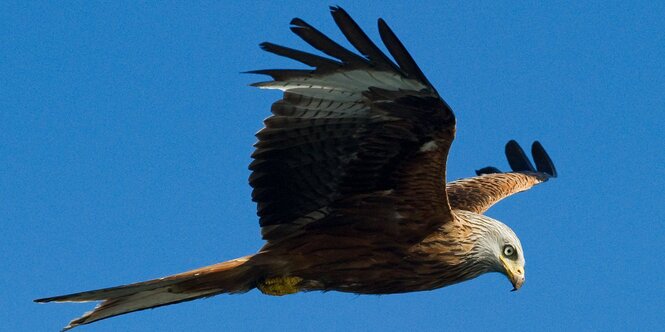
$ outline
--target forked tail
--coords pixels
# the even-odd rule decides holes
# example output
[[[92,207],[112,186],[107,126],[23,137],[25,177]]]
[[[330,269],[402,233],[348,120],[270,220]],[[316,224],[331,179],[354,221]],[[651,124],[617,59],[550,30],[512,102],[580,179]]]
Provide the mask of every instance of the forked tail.
[[[246,292],[254,288],[260,276],[258,269],[252,265],[250,259],[252,255],[158,279],[121,286],[35,300],[35,302],[79,302],[102,301],[99,305],[79,318],[72,320],[62,331],[68,330],[75,327],[111,317],[136,311],[208,297],[222,293],[239,293]]]

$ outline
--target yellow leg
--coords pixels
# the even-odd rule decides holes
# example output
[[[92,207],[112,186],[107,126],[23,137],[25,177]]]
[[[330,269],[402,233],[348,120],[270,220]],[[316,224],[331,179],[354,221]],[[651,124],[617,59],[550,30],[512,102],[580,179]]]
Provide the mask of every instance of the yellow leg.
[[[263,293],[267,295],[279,296],[297,293],[300,289],[297,285],[303,280],[302,278],[289,276],[290,277],[279,277],[269,278],[264,280],[258,284],[257,288]]]

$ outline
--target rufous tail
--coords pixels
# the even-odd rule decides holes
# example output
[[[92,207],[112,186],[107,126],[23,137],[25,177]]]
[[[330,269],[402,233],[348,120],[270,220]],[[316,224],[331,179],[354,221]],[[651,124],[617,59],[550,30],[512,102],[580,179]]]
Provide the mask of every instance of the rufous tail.
[[[35,302],[79,302],[102,301],[99,305],[79,318],[73,320],[62,330],[65,331],[75,327],[111,317],[136,311],[208,297],[223,293],[239,293],[246,292],[254,288],[260,276],[258,269],[253,266],[250,261],[251,255],[236,259],[162,278],[121,286],[35,300]]]

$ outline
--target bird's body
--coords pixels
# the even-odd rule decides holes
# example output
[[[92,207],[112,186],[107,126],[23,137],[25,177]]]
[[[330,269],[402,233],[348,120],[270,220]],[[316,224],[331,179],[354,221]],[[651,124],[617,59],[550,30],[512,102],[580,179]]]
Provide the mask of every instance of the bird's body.
[[[256,254],[162,278],[128,285],[36,300],[40,302],[74,302],[103,301],[94,310],[71,322],[66,329],[130,312],[226,293],[242,293],[257,288],[267,295],[283,295],[306,291],[337,291],[361,294],[386,294],[430,290],[465,281],[488,272],[504,273],[517,290],[524,281],[524,255],[519,239],[508,226],[483,214],[499,200],[557,176],[548,154],[537,141],[532,146],[533,166],[520,146],[512,140],[506,146],[506,155],[513,171],[504,173],[493,167],[483,168],[473,177],[446,183],[446,165],[448,152],[456,131],[455,116],[384,21],[379,19],[380,37],[396,63],[390,60],[364,33],[343,9],[334,6],[331,14],[347,39],[362,55],[356,54],[339,45],[300,19],[292,20],[292,31],[329,58],[269,43],[261,44],[263,50],[299,61],[314,68],[310,70],[262,70],[254,72],[271,76],[274,80],[253,84],[259,88],[283,90],[284,97],[272,105],[272,115],[265,120],[265,128],[258,132],[249,179],[265,244]]]
[[[349,292],[363,294],[386,294],[436,289],[453,283],[462,281],[452,277],[469,263],[465,258],[469,252],[473,250],[473,243],[469,242],[450,240],[455,239],[466,240],[473,229],[460,222],[450,222],[415,245],[407,245],[396,243],[391,237],[367,236],[377,230],[370,228],[360,230],[357,237],[336,233],[334,229],[316,232],[295,240],[268,246],[256,256],[257,262],[264,261],[268,264],[280,263],[269,267],[266,280],[293,277],[303,280],[297,284],[298,291],[309,291],[316,290]],[[399,214],[395,212],[395,218],[399,218]],[[476,277],[469,274],[468,278]]]
[[[361,230],[357,237],[336,233],[334,229],[310,233],[306,236],[291,241],[267,246],[251,259],[259,266],[266,266],[266,271],[270,271],[258,285],[261,290],[270,295],[282,295],[298,291],[337,291],[364,294],[386,294],[430,290],[471,279],[487,272],[499,272],[502,267],[499,262],[489,262],[485,265],[476,265],[476,258],[483,253],[478,252],[479,242],[489,223],[498,227],[508,228],[496,220],[467,211],[459,210],[455,212],[463,217],[447,223],[414,245],[395,243],[394,238],[368,235],[377,234],[376,230],[369,228]],[[299,282],[290,286],[286,292],[271,292],[269,288],[264,291],[262,282],[267,280],[280,286],[284,282],[294,282],[294,277]],[[399,213],[395,212],[395,218],[400,218]]]

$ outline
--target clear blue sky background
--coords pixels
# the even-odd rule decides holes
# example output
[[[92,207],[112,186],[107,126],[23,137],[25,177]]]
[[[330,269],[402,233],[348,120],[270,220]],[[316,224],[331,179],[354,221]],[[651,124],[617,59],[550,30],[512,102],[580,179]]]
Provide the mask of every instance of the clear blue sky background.
[[[522,290],[511,294],[509,282],[498,273],[436,291],[386,296],[361,296],[337,293],[313,293],[271,298],[254,291],[244,295],[222,296],[119,317],[83,327],[79,331],[128,331],[287,330],[320,331],[365,330],[403,331],[408,330],[658,330],[665,324],[665,249],[665,153],[665,5],[661,2],[599,2],[535,4],[477,2],[359,3],[338,0],[373,38],[377,38],[376,18],[386,19],[457,114],[458,134],[449,159],[449,179],[471,176],[476,168],[492,164],[506,169],[502,146],[511,138],[527,146],[538,138],[549,151],[560,172],[560,178],[502,202],[488,213],[513,227],[522,240],[527,260],[527,281]],[[37,305],[31,299],[151,279],[251,253],[262,245],[247,179],[254,135],[279,93],[253,89],[247,84],[262,79],[240,71],[299,65],[263,52],[256,45],[263,41],[306,47],[288,28],[289,19],[299,16],[337,39],[341,37],[328,13],[329,2],[312,1],[182,4],[122,3],[118,4],[1,2],[0,11],[0,320],[3,330],[52,331],[91,308],[92,304]]]

